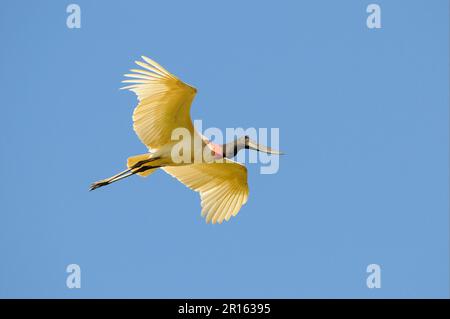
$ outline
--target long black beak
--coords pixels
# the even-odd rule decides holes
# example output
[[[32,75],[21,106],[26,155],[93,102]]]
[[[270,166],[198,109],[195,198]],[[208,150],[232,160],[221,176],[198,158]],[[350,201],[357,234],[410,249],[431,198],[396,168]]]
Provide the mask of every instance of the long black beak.
[[[248,140],[246,143],[246,148],[262,152],[269,154],[281,155],[285,154],[279,151],[275,150],[274,150],[269,147],[259,144],[251,140]]]

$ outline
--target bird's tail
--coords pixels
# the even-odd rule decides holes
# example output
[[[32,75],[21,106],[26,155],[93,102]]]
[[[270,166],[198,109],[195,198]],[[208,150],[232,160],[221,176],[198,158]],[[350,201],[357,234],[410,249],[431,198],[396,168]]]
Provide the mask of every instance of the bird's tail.
[[[158,162],[159,158],[157,157],[152,158],[152,154],[144,154],[133,156],[128,158],[127,163],[127,169],[109,178],[101,180],[91,184],[90,189],[91,191],[100,187],[105,186],[135,174],[137,174],[144,177],[148,176],[154,172],[160,167]]]

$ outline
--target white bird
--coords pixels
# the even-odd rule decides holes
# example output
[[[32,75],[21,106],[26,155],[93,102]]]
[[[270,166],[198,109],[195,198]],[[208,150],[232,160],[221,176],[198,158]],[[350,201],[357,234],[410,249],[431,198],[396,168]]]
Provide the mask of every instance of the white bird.
[[[213,143],[200,134],[194,127],[190,115],[190,108],[197,91],[195,88],[183,82],[154,61],[143,56],[144,62],[135,61],[143,69],[132,69],[130,74],[124,75],[132,79],[123,82],[132,84],[122,89],[128,89],[136,94],[139,102],[133,113],[133,127],[140,140],[148,147],[149,152],[144,154],[130,157],[127,162],[127,169],[111,177],[92,184],[90,190],[104,186],[135,174],[142,176],[148,176],[158,169],[162,169],[188,187],[200,194],[202,210],[200,214],[206,218],[206,222],[221,223],[236,215],[247,200],[249,191],[247,183],[247,168],[243,165],[231,160],[240,150],[246,148],[273,154],[281,153],[254,142],[248,136],[244,136],[229,143],[221,145]],[[180,128],[185,129],[191,136],[190,146],[192,150],[188,161],[179,162],[173,159],[173,150],[179,142],[172,139],[172,131]],[[197,151],[204,155],[200,162],[194,157]],[[201,143],[194,143],[195,139]]]

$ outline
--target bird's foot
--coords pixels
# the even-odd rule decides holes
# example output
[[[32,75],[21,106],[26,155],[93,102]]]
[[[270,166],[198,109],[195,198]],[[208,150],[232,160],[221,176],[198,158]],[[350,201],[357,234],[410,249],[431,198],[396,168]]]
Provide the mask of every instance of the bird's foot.
[[[105,180],[101,180],[103,181],[99,181],[92,184],[91,185],[89,190],[91,191],[103,186],[105,186],[111,183],[109,182],[111,181]]]

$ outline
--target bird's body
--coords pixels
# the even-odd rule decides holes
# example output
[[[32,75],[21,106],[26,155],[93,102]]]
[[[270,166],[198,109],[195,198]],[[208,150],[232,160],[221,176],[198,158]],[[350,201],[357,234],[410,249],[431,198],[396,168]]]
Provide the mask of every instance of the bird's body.
[[[135,61],[142,69],[131,69],[133,73],[124,75],[133,79],[122,81],[132,84],[123,88],[135,92],[140,102],[133,112],[133,127],[139,138],[148,147],[149,152],[144,154],[130,157],[127,162],[128,169],[107,179],[91,184],[91,190],[107,185],[132,175],[148,176],[158,169],[162,169],[188,187],[200,193],[202,204],[202,216],[206,217],[207,222],[220,223],[237,214],[248,198],[247,171],[245,166],[231,160],[241,149],[248,148],[275,154],[281,154],[271,149],[257,144],[245,136],[223,145],[213,143],[200,134],[193,126],[190,116],[190,108],[197,90],[181,81],[154,61],[146,57],[142,57],[145,62]],[[181,144],[174,136],[174,132],[186,133],[190,137]],[[177,150],[182,146],[182,156]]]

